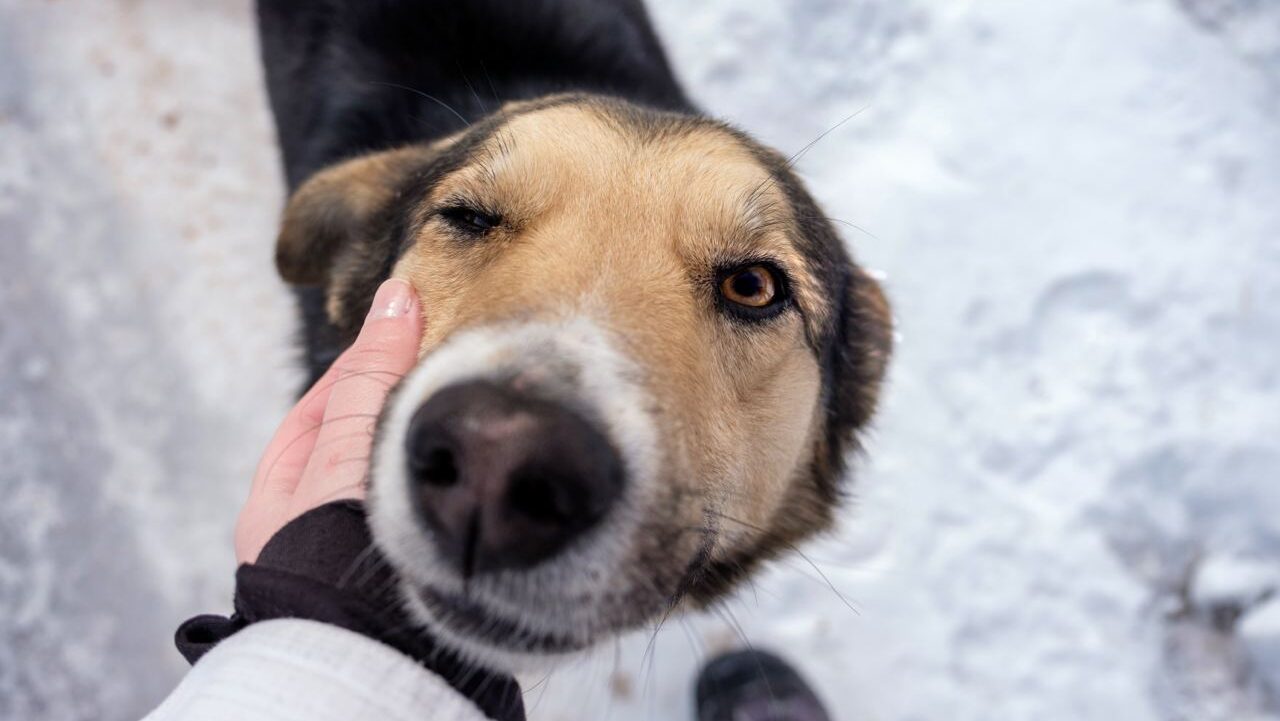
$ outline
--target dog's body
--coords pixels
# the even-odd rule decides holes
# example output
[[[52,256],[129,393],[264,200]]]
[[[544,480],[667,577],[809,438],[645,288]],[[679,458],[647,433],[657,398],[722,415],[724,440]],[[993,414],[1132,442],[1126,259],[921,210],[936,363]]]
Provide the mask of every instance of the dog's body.
[[[761,562],[830,525],[846,454],[873,411],[890,346],[889,312],[877,285],[852,263],[833,229],[780,155],[699,114],[683,96],[638,0],[470,0],[466,2],[259,0],[263,53],[292,198],[277,247],[278,264],[303,301],[309,376],[316,379],[353,338],[378,282],[395,274],[416,286],[427,320],[420,365],[399,386],[379,424],[371,490],[371,521],[379,546],[404,578],[406,602],[419,618],[453,646],[490,665],[510,667],[550,654],[573,651],[659,615],[684,598],[709,604]]]

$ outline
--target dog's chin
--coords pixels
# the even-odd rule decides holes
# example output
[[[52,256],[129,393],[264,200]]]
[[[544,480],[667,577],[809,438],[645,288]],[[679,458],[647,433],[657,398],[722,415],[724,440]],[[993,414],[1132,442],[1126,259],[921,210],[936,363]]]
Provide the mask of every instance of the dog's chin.
[[[557,659],[589,649],[595,642],[586,628],[556,630],[524,614],[511,614],[497,608],[495,604],[470,593],[449,591],[430,585],[405,582],[402,589],[407,608],[413,617],[446,647],[475,664],[496,670],[515,673],[541,670]]]

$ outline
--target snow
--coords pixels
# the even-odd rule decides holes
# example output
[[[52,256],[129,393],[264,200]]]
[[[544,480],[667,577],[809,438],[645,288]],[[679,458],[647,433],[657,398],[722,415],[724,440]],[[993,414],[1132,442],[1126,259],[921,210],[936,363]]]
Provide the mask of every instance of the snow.
[[[1280,591],[1280,566],[1274,558],[1249,559],[1230,556],[1215,556],[1203,562],[1196,570],[1190,589],[1190,601],[1193,607],[1202,608],[1224,607],[1234,605],[1247,608],[1259,603]]]
[[[656,636],[642,632],[526,683],[533,719],[689,719],[691,679],[701,658],[747,639],[791,657],[830,701],[837,719],[1082,719],[1253,721],[1280,719],[1277,583],[1280,536],[1280,5],[1262,0],[953,0],[800,0],[785,3],[651,0],[653,13],[686,86],[705,107],[791,154],[853,113],[857,115],[805,152],[798,166],[861,260],[884,274],[902,335],[880,419],[857,469],[858,491],[838,532],[774,567],[720,610],[668,622]],[[272,269],[270,241],[282,196],[247,2],[0,2],[0,364],[0,468],[0,719],[136,719],[183,671],[168,638],[181,617],[228,606],[231,522],[257,455],[295,385],[291,306]]]
[[[1280,687],[1280,598],[1276,598],[1250,612],[1240,624],[1240,634],[1254,666],[1272,688]]]

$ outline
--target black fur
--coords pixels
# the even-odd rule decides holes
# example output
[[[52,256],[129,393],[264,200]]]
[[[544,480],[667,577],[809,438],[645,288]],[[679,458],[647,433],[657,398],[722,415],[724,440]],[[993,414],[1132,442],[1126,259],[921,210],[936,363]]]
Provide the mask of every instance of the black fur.
[[[355,155],[443,137],[496,111],[502,102],[532,99],[555,93],[577,91],[619,96],[653,107],[694,112],[671,70],[640,0],[258,0],[257,9],[268,92],[274,114],[290,193],[316,171]],[[321,288],[299,288],[309,381],[318,378],[344,347],[344,335],[327,321]]]

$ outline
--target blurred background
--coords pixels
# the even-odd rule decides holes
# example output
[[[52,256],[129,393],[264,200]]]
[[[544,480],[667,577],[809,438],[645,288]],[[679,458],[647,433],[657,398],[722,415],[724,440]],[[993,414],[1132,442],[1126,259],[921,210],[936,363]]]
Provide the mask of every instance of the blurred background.
[[[790,154],[857,110],[862,111],[807,152],[799,167],[862,261],[883,272],[902,332],[883,413],[857,469],[858,491],[837,533],[776,566],[718,612],[671,622],[655,636],[643,632],[525,684],[532,719],[689,719],[690,680],[701,658],[747,640],[785,653],[811,677],[841,720],[1280,720],[1280,4],[1269,0],[793,0],[772,2],[649,0],[679,75],[702,106]],[[262,86],[249,0],[0,0],[0,719],[136,719],[162,697],[185,669],[169,638],[181,618],[230,608],[232,523],[258,455],[298,385],[291,300],[272,269],[272,245],[283,186]]]

